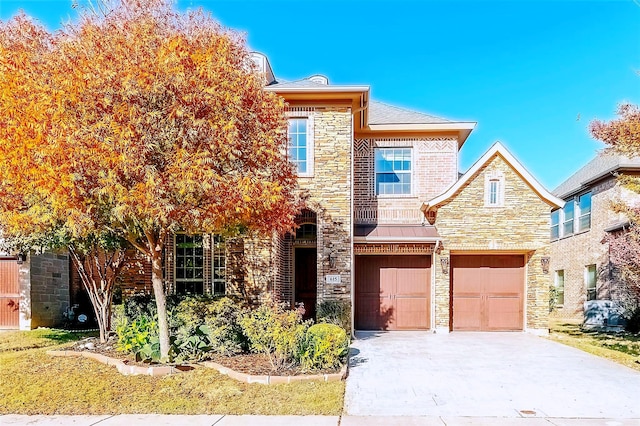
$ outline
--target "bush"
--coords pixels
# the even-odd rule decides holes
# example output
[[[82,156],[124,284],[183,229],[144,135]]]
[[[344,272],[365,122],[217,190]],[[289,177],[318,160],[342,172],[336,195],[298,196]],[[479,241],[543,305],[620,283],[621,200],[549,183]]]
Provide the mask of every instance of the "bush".
[[[242,317],[240,321],[243,331],[248,339],[250,349],[255,352],[263,353],[268,356],[274,370],[279,371],[295,364],[300,355],[304,336],[309,324],[308,322],[303,322],[301,312],[297,310],[286,310],[283,305],[272,303],[265,303],[256,309],[246,312]]]
[[[150,362],[160,362],[160,346],[159,341],[157,320],[149,315],[140,315],[131,322],[123,316],[116,325],[116,333],[118,337],[116,348],[120,351],[127,353],[134,354],[137,361]]]
[[[637,308],[634,310],[625,317],[625,330],[631,333],[640,333],[640,308]]]
[[[311,326],[307,331],[302,345],[303,349],[300,353],[299,362],[304,369],[311,370],[334,368],[340,367],[344,362],[348,353],[349,341],[346,331],[337,325],[333,324],[324,323]]]
[[[247,344],[240,325],[239,320],[243,308],[241,304],[227,297],[215,298],[208,296],[196,296],[187,298],[180,302],[174,311],[177,341],[177,348],[181,359],[190,360],[201,360],[207,358],[211,352],[226,355],[232,355],[241,351],[246,348]]]
[[[317,306],[317,318],[319,323],[326,323],[338,325],[349,334],[351,329],[351,305],[349,300],[326,300],[321,302]]]

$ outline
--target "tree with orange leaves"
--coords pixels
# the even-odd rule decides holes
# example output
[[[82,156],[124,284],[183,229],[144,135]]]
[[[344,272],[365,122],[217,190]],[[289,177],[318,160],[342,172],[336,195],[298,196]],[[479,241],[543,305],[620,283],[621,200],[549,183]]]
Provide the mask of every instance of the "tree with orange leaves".
[[[169,343],[165,291],[162,279],[162,255],[166,238],[171,232],[211,233],[243,228],[267,233],[291,230],[298,207],[295,172],[282,153],[286,152],[286,124],[283,99],[263,90],[263,77],[257,73],[242,38],[218,24],[202,11],[177,13],[169,0],[121,0],[103,5],[103,13],[82,13],[78,22],[52,35],[20,15],[0,27],[0,172],[4,175],[0,188],[0,222],[7,233],[15,235],[44,234],[59,229],[72,239],[107,233],[123,238],[151,260],[154,296],[157,304],[162,359],[168,357]]]

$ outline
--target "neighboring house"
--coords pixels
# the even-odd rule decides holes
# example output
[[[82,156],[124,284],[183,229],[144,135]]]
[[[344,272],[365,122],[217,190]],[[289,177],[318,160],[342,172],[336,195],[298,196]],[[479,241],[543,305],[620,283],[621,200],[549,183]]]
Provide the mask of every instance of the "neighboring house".
[[[608,245],[604,240],[607,233],[618,231],[628,224],[624,216],[611,210],[611,204],[616,201],[631,203],[640,201],[640,197],[617,184],[616,177],[621,174],[632,175],[640,175],[640,158],[629,158],[601,153],[556,188],[553,193],[567,202],[562,209],[553,210],[551,214],[551,269],[553,273],[556,296],[554,315],[562,318],[583,320],[585,302],[596,300],[614,300],[618,298],[617,289],[619,288],[609,267]]]
[[[165,281],[168,292],[240,295],[259,304],[269,293],[274,299],[291,305],[303,303],[308,317],[314,317],[318,302],[340,299],[352,308],[354,328],[370,330],[515,330],[547,333],[550,275],[549,270],[549,212],[564,203],[543,188],[503,146],[497,142],[462,176],[459,172],[459,152],[475,126],[475,122],[454,121],[373,101],[367,85],[331,85],[323,75],[292,82],[277,82],[266,57],[257,53],[254,58],[264,72],[267,90],[281,95],[288,104],[289,159],[297,165],[299,185],[307,204],[295,220],[299,227],[288,235],[252,236],[224,239],[219,236],[176,234],[168,239],[165,251]],[[127,292],[150,290],[149,277],[144,271]]]
[[[0,252],[0,329],[19,329],[26,330],[39,327],[60,326],[64,319],[63,314],[70,305],[69,282],[69,257],[64,254],[46,253],[39,255],[16,255]]]

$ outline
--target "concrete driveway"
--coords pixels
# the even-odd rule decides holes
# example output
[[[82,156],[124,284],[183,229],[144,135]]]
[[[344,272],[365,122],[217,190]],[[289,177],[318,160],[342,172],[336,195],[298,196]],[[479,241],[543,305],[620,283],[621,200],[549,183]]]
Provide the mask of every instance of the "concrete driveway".
[[[595,418],[640,419],[640,372],[543,338],[523,333],[464,333],[436,334],[424,332],[358,332],[351,348],[350,370],[346,388],[345,414],[355,416],[431,416]]]

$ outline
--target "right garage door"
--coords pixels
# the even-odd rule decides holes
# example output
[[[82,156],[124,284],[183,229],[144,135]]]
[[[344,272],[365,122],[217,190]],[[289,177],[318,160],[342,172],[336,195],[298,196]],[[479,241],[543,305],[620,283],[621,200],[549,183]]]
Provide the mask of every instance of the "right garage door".
[[[452,291],[452,329],[463,331],[507,331],[523,329],[524,267],[524,255],[451,255]]]

